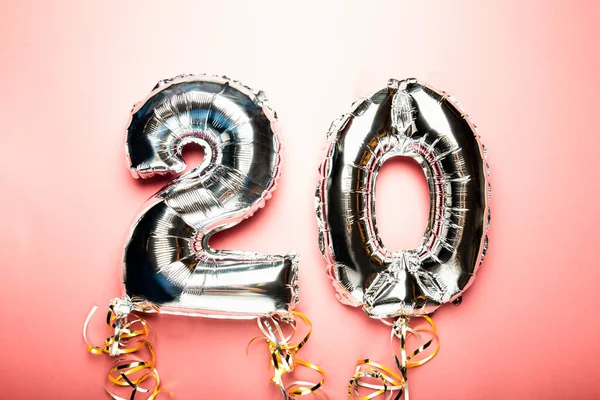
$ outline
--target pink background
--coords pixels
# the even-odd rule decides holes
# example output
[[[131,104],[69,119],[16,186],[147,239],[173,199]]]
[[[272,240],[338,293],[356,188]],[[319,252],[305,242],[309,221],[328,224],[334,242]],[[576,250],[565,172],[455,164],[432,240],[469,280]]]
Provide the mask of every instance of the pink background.
[[[276,194],[256,216],[213,240],[216,247],[282,254],[293,248],[301,253],[301,302],[297,308],[312,318],[315,334],[302,353],[329,372],[325,388],[333,400],[343,399],[357,358],[366,357],[390,364],[388,328],[357,310],[337,303],[318,250],[313,195],[328,123],[347,109],[355,99],[382,88],[388,78],[416,77],[457,97],[476,122],[489,152],[493,189],[490,247],[487,259],[460,307],[445,306],[435,315],[442,343],[441,353],[427,365],[410,371],[411,399],[589,399],[600,395],[600,325],[597,315],[600,253],[598,247],[600,178],[597,171],[598,137],[600,6],[595,2],[540,1],[302,2],[144,1],[0,1],[1,135],[1,284],[0,375],[3,399],[105,399],[102,386],[109,359],[88,354],[81,336],[82,323],[93,304],[103,307],[119,292],[119,263],[126,232],[140,205],[165,182],[142,183],[132,180],[126,167],[123,140],[129,111],[160,79],[191,71],[224,74],[266,91],[279,115],[284,153],[283,173]],[[280,399],[277,389],[269,383],[268,359],[259,345],[244,356],[247,341],[258,333],[255,323],[162,316],[154,318],[161,378],[178,399]],[[413,163],[395,161],[385,166],[378,182],[377,219],[386,245],[392,249],[415,247],[426,225],[428,198],[423,175]],[[106,335],[99,315],[92,325],[91,338],[98,343]]]

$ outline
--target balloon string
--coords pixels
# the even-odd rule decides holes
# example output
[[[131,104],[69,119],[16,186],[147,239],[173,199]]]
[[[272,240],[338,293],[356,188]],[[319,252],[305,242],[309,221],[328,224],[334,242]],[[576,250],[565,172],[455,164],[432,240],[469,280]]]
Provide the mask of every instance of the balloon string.
[[[387,400],[399,400],[404,393],[404,400],[409,400],[409,396],[407,376],[407,370],[424,364],[433,358],[439,352],[440,344],[436,327],[432,319],[428,316],[423,316],[429,326],[415,328],[410,326],[408,318],[400,317],[392,327],[390,337],[393,346],[394,338],[398,338],[400,342],[400,356],[393,350],[393,358],[400,374],[383,365],[367,359],[358,360],[358,365],[348,385],[348,395],[350,399],[361,400],[370,400],[382,396]],[[408,355],[406,343],[411,334],[419,338],[424,334],[428,334],[432,338]],[[429,349],[429,354],[417,361],[410,361],[415,357]],[[359,388],[365,388],[371,392],[362,398],[359,393]],[[381,383],[372,383],[377,381]]]
[[[147,395],[146,400],[154,400],[160,393],[166,393],[172,397],[172,392],[160,387],[160,380],[156,366],[156,357],[154,349],[149,339],[150,331],[150,326],[145,320],[130,311],[143,309],[138,300],[125,296],[114,299],[110,302],[106,320],[106,324],[113,334],[107,338],[102,346],[90,345],[87,336],[88,326],[98,307],[94,306],[86,319],[83,329],[83,336],[88,348],[88,352],[97,355],[107,354],[112,357],[139,352],[141,350],[147,351],[150,359],[121,358],[111,365],[108,373],[105,388],[111,399],[120,400],[134,400],[139,392]],[[121,397],[113,390],[119,387],[131,387],[131,394],[127,397]]]
[[[312,323],[306,316],[296,311],[291,311],[297,318],[291,321],[283,320],[281,318],[265,317],[257,319],[258,326],[264,337],[256,337],[251,340],[247,346],[246,353],[248,353],[248,349],[253,342],[258,339],[265,340],[268,346],[271,358],[271,364],[275,370],[271,379],[281,390],[284,399],[288,399],[311,394],[320,399],[328,398],[321,388],[325,379],[325,373],[323,369],[316,365],[297,357],[297,353],[307,342],[312,331]],[[318,372],[321,376],[321,380],[317,382],[296,381],[285,384],[284,379],[285,375],[295,370],[299,366],[308,368]],[[296,331],[296,322],[299,320],[304,322],[309,328],[305,336],[296,344],[291,344],[292,339]],[[291,326],[292,332],[286,336],[281,327],[281,323]]]

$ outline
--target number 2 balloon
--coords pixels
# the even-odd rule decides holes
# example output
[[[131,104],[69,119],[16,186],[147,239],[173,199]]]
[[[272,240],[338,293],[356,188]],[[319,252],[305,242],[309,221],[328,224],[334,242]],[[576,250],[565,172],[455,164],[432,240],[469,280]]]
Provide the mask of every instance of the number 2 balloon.
[[[150,312],[222,318],[256,318],[269,346],[275,370],[274,382],[279,385],[284,395],[311,394],[322,382],[309,389],[299,384],[283,385],[282,375],[295,367],[294,355],[302,345],[289,345],[290,337],[276,336],[282,321],[295,327],[297,320],[310,324],[306,317],[292,310],[298,301],[298,258],[296,254],[272,255],[211,249],[208,242],[214,233],[227,229],[250,217],[263,206],[275,188],[280,166],[280,146],[276,130],[276,116],[269,106],[265,94],[224,77],[184,75],[159,82],[147,98],[133,107],[126,137],[126,150],[130,171],[135,178],[150,178],[156,175],[181,174],[186,166],[181,156],[184,145],[194,143],[203,147],[206,156],[200,165],[172,180],[147,201],[131,230],[123,256],[123,276],[124,296],[111,302],[107,323],[116,334],[107,339],[104,347],[89,346],[90,352],[117,355],[148,348],[152,358],[141,367],[130,361],[114,366],[108,376],[111,386],[130,386],[136,392],[142,389],[142,383],[152,377],[151,397],[161,393],[157,374],[154,368],[154,351],[147,340],[148,328],[146,321],[130,312]],[[322,373],[319,367],[304,362],[306,366]]]
[[[349,396],[358,395],[359,386],[367,387],[362,379],[385,376],[375,396],[397,390],[399,398],[406,390],[406,368],[423,362],[410,362],[411,357],[420,358],[415,354],[406,354],[405,344],[408,335],[420,331],[407,325],[410,316],[428,316],[444,303],[457,300],[473,281],[487,249],[487,232],[490,220],[489,202],[491,194],[484,148],[472,121],[453,98],[413,79],[400,81],[391,80],[386,87],[367,98],[356,101],[349,112],[333,122],[329,131],[325,158],[320,168],[321,177],[316,193],[316,211],[318,223],[320,249],[328,264],[327,270],[341,302],[353,306],[362,306],[368,316],[379,319],[398,318],[391,332],[401,340],[401,357],[394,357],[402,375],[398,375],[370,361],[362,360],[349,388]],[[375,185],[378,172],[385,161],[396,156],[411,157],[421,165],[427,179],[431,204],[428,224],[420,245],[415,249],[392,252],[385,247],[375,224]],[[435,327],[430,318],[426,317],[432,328],[419,330],[434,336],[431,341],[437,341]]]
[[[205,157],[202,164],[172,181],[148,201],[142,214],[133,226],[124,254],[124,282],[127,295],[141,298],[154,305],[159,305],[161,312],[221,317],[247,318],[288,312],[297,301],[297,260],[295,255],[278,256],[211,249],[208,243],[214,233],[231,227],[252,216],[256,210],[264,205],[274,189],[279,172],[279,143],[275,129],[275,118],[262,92],[255,93],[238,83],[227,79],[191,76],[161,82],[148,98],[134,107],[127,133],[126,149],[133,177],[149,178],[157,174],[179,174],[186,168],[180,153],[185,144],[196,143],[204,147]]]

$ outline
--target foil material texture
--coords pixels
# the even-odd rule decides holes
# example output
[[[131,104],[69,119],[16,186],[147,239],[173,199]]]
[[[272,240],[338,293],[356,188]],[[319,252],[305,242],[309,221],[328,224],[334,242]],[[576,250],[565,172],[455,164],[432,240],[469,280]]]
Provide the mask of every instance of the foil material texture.
[[[461,295],[473,281],[487,249],[490,218],[489,204],[491,193],[486,155],[475,126],[455,99],[414,79],[400,81],[390,80],[387,86],[370,97],[356,101],[348,113],[333,122],[329,131],[325,158],[319,170],[320,178],[316,193],[316,207],[320,249],[328,264],[327,270],[341,303],[362,307],[370,317],[381,318],[430,314],[442,304],[453,301],[458,302]],[[383,163],[392,157],[412,157],[421,165],[428,183],[431,204],[428,223],[420,245],[415,249],[392,252],[387,249],[377,231],[375,212],[375,189],[377,174]]]
[[[183,173],[186,166],[181,156],[182,149],[186,144],[195,143],[203,147],[205,155],[202,164],[174,179],[147,201],[130,231],[123,258],[123,283],[127,294],[133,298],[140,298],[147,302],[149,312],[154,304],[164,313],[226,318],[251,318],[277,314],[287,316],[298,300],[298,254],[274,255],[211,249],[209,239],[214,233],[231,227],[252,216],[256,210],[264,206],[276,186],[280,165],[280,146],[276,130],[276,115],[269,106],[266,96],[226,77],[186,75],[159,82],[147,98],[133,107],[126,137],[126,151],[131,173],[136,178],[146,179],[158,175]]]

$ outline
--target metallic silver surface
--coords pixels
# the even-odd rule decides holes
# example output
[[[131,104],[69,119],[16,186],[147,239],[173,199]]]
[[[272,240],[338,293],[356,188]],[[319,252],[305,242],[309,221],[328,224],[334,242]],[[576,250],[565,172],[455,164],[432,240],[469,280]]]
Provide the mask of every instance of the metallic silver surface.
[[[126,148],[131,174],[137,178],[150,178],[158,174],[178,174],[186,169],[181,155],[182,147],[189,143],[197,143],[204,148],[205,156],[201,165],[174,179],[149,200],[131,230],[124,254],[123,282],[128,296],[144,298],[148,303],[158,305],[162,313],[193,315],[227,318],[248,318],[276,314],[287,315],[298,300],[297,274],[298,262],[296,254],[270,255],[211,249],[208,243],[214,233],[234,226],[263,206],[275,188],[280,166],[279,143],[275,126],[276,118],[263,92],[256,92],[225,77],[201,76],[180,76],[170,80],[161,81],[146,99],[134,107],[127,133]]]
[[[321,179],[316,192],[316,210],[319,229],[320,250],[328,262],[328,271],[342,303],[354,306],[362,305],[369,316],[379,318],[428,314],[444,303],[456,301],[473,280],[487,248],[487,231],[489,227],[489,197],[491,193],[483,148],[474,125],[454,99],[412,79],[401,81],[390,80],[386,88],[365,99],[356,101],[349,112],[334,122],[328,134],[327,154],[320,168]],[[431,204],[428,224],[421,243],[416,249],[393,252],[387,250],[378,234],[375,219],[375,184],[378,171],[385,161],[396,156],[412,157],[421,165],[428,182]]]

